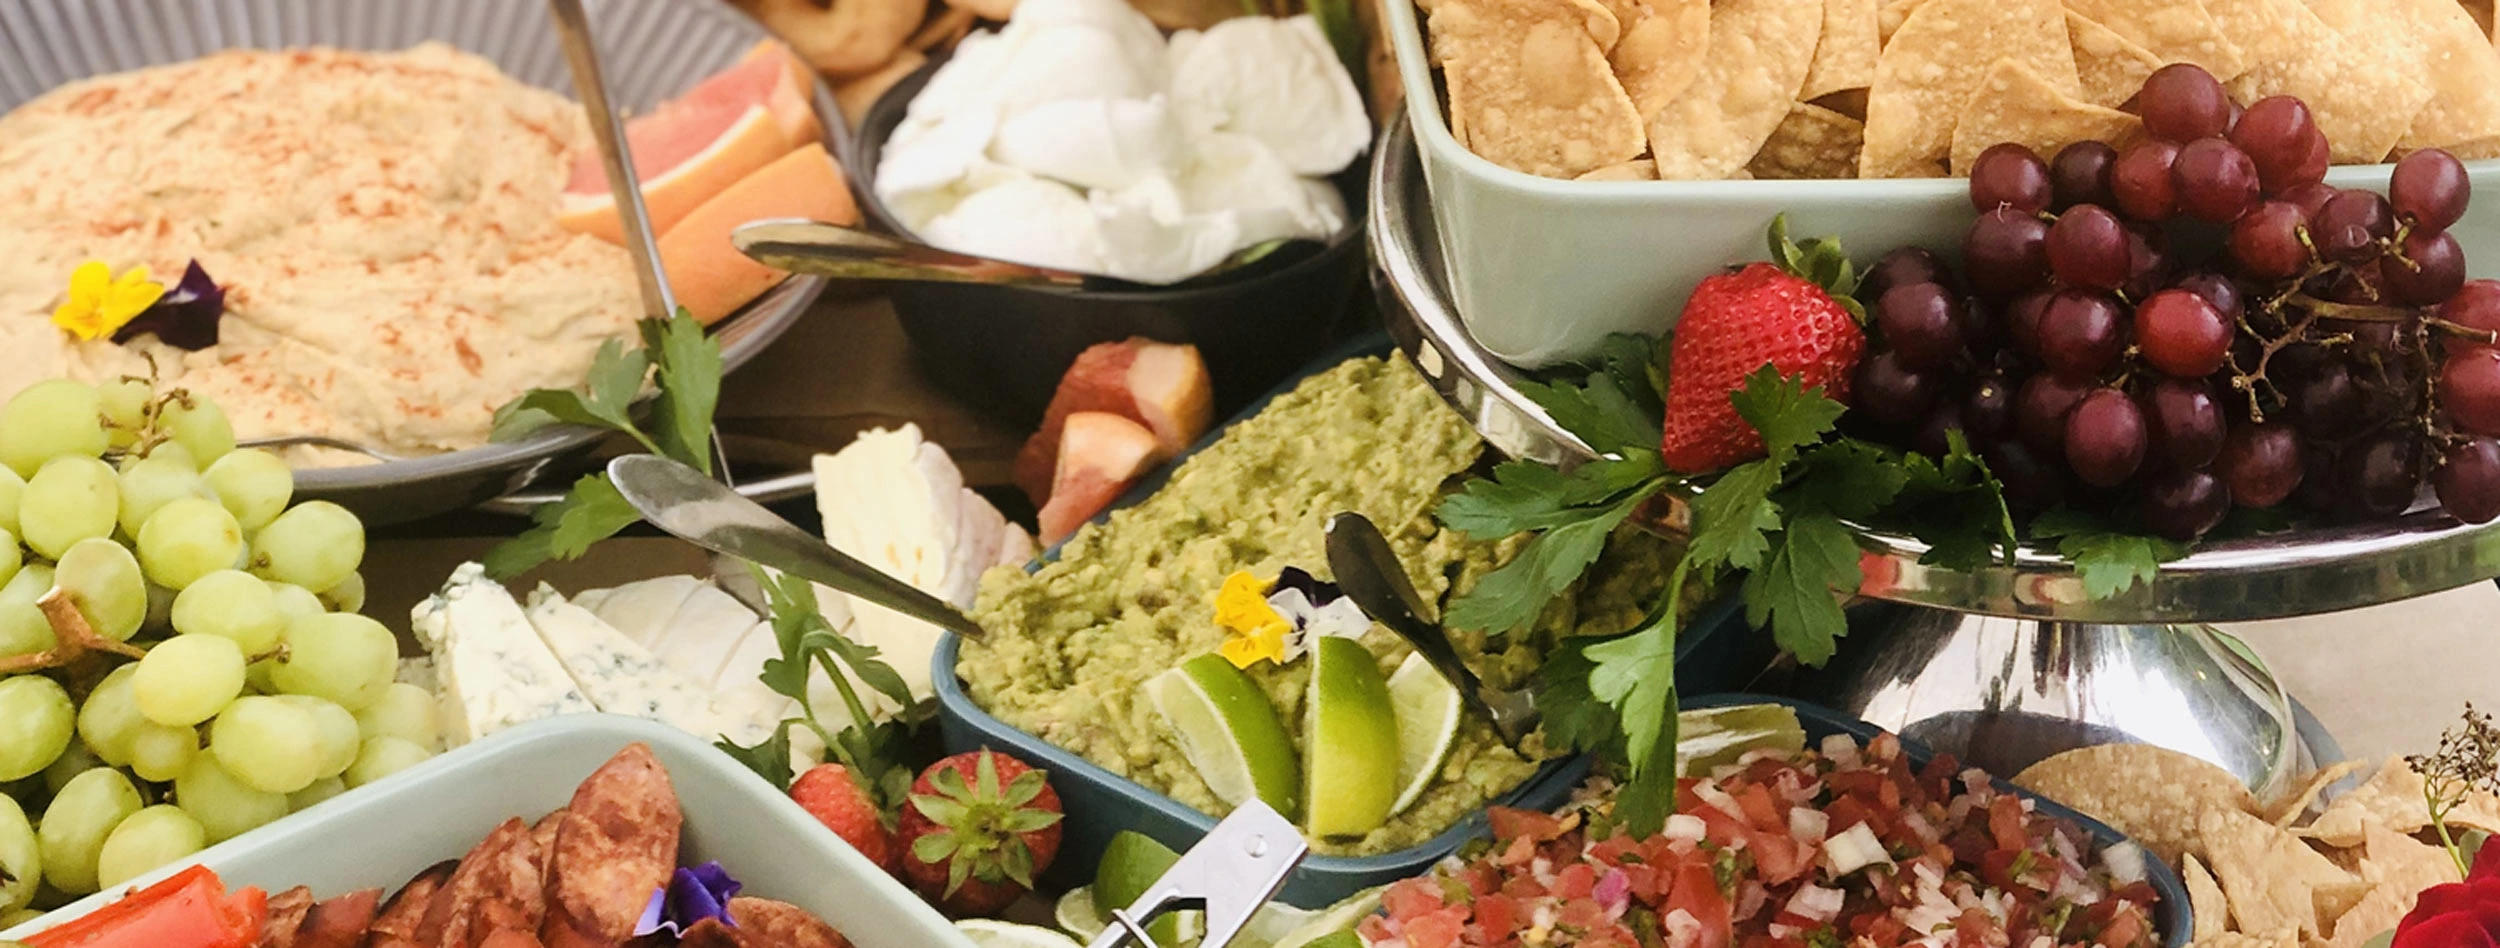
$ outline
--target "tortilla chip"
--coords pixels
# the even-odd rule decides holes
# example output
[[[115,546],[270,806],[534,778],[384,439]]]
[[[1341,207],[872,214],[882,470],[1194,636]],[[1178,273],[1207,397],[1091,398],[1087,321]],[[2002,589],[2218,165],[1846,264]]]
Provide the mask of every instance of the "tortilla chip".
[[[1683,94],[1699,76],[1708,44],[1711,7],[1708,0],[1650,0],[1641,19],[1627,23],[1623,36],[1609,56],[1615,74],[1645,122]]]
[[[1636,159],[1598,168],[1579,174],[1575,180],[1588,181],[1655,181],[1656,177],[1654,162],[1646,159]]]
[[[1614,19],[1616,27],[1611,36],[1593,30],[1592,35],[1597,38],[1601,46],[1601,52],[1611,56],[1614,49],[1619,46],[1622,36],[1628,33],[1634,24],[1646,17],[1650,8],[1646,0],[1596,0]]]
[[[1915,9],[1923,4],[1926,0],[1883,0],[1878,9],[1879,51],[1881,46],[1889,44],[1893,36],[1902,24]]]
[[[2422,779],[2400,758],[2390,760],[2378,773],[2360,787],[2335,799],[2316,821],[2293,832],[2340,849],[2364,845],[2370,825],[2375,824],[2393,833],[2411,835],[2430,826]],[[2447,815],[2450,825],[2500,834],[2500,800],[2487,793],[2472,792]]]
[[[2276,825],[2287,827],[2305,813],[2327,787],[2365,769],[2367,765],[2360,761],[2344,761],[2314,772],[2304,783],[2269,801],[2262,807],[2261,814]]]
[[[1857,156],[1863,141],[1863,123],[1839,112],[1817,105],[1801,103],[1795,105],[1747,167],[1755,179],[1811,179],[1855,177]]]
[[[1934,175],[1951,153],[1954,126],[1999,59],[2027,67],[2058,90],[2079,94],[2080,86],[2062,9],[2052,0],[1926,0],[1906,20],[1881,52],[1867,107],[1866,144],[1860,165],[1861,178]]]
[[[2309,8],[2340,34],[2379,55],[2374,67],[2410,76],[2433,90],[2429,100],[2394,147],[2401,152],[2500,135],[2500,54],[2494,51],[2489,36],[2455,0],[2316,0]]]
[[[2227,31],[2199,0],[2068,0],[2068,8],[2107,27],[2166,61],[2197,64],[2225,82],[2247,70],[2253,60],[2232,38],[2240,34]]]
[[[2334,924],[2362,902],[2367,896],[2382,887],[2369,881],[2356,880],[2351,882],[2321,885],[2313,888],[2311,893],[2313,912],[2318,920],[2321,933],[2334,930]]]
[[[2466,10],[2486,36],[2493,35],[2495,18],[2493,0],[2461,0],[2461,6]]]
[[[2196,823],[2213,870],[2228,899],[2236,927],[2242,931],[2269,932],[2296,927],[2303,936],[2318,934],[2322,927],[2316,915],[2312,892],[2317,887],[2351,882],[2354,878],[2287,832],[2243,811],[2219,807],[2203,810]]]
[[[2258,805],[2243,783],[2216,765],[2182,753],[2143,744],[2110,744],[2062,752],[2029,767],[2013,779],[2016,784],[2102,821],[2175,866],[2184,854],[2205,855],[2198,836],[2198,813],[2214,809],[2254,814]]]
[[[2300,943],[2296,931],[2279,931],[2265,935],[2256,935],[2237,932],[2224,932],[2192,942],[2189,948],[2299,948]]]
[[[1823,7],[1822,35],[1802,87],[1796,97],[1800,101],[1809,101],[1837,91],[1868,87],[1872,83],[1880,47],[1877,0],[1825,0]]]
[[[2115,108],[2131,100],[2139,93],[2146,78],[2164,64],[2160,57],[2097,22],[2069,10],[2067,19],[2084,100],[2093,104]]]
[[[2227,932],[2229,919],[2226,897],[2209,870],[2193,856],[2189,855],[2182,858],[2181,872],[2193,921],[2192,939],[2201,942]]]
[[[1429,16],[1433,52],[1444,68],[1454,134],[1478,156],[1525,173],[1564,178],[1636,157],[1644,149],[1640,117],[1601,52],[1619,32],[1613,15],[1592,0],[1438,0]]]
[[[1685,94],[1648,120],[1649,145],[1662,180],[1724,179],[1747,165],[1787,114],[1786,105],[1794,101],[1813,60],[1823,17],[1823,0],[1717,0],[1710,9],[1710,41],[1700,74]]]
[[[2441,884],[2461,881],[2454,862],[2445,849],[2421,841],[2412,836],[2372,823],[2365,827],[2362,859],[2359,872],[2363,879],[2375,884],[2390,885],[2416,892]]]
[[[2462,160],[2469,160],[2491,158],[2500,158],[2500,136],[2494,136],[2449,144],[2442,147]]]
[[[2418,891],[2395,885],[2379,885],[2333,921],[2331,937],[2317,944],[2324,948],[2359,948],[2381,933],[2391,931],[2413,907]]]
[[[2330,138],[2333,162],[2343,164],[2382,161],[2431,97],[2430,88],[2406,76],[2411,70],[2382,66],[2374,55],[2335,30],[2299,0],[2206,0],[2209,9],[2231,34],[2247,43],[2254,66],[2226,85],[2236,99],[2246,103],[2271,95],[2300,96],[2312,110],[2319,129]]]
[[[1973,97],[1953,132],[1950,164],[1955,175],[1966,175],[1980,153],[1996,143],[2011,142],[2026,145],[2039,155],[2048,156],[2077,141],[2094,140],[2125,148],[2143,135],[2142,121],[2133,115],[2077,99],[2051,85],[2027,67],[2009,60],[1996,61],[1977,96]]]

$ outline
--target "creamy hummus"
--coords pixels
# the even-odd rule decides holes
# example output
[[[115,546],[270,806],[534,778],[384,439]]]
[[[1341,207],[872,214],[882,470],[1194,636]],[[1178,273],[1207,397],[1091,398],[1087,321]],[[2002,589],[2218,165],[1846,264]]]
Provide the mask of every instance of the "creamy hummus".
[[[1140,687],[1147,678],[1220,646],[1228,635],[1213,622],[1212,606],[1225,578],[1236,569],[1270,577],[1290,565],[1327,577],[1324,523],[1339,511],[1360,511],[1382,527],[1425,600],[1438,601],[1514,556],[1524,539],[1485,543],[1439,527],[1429,511],[1484,450],[1482,442],[1404,362],[1362,358],[1308,380],[1183,464],[1155,496],[1077,533],[1054,562],[1032,573],[1005,567],[986,574],[974,614],[989,636],[964,648],[957,670],[974,702],[1003,721],[1206,813],[1224,808],[1185,757]],[[1530,632],[1503,638],[1454,630],[1452,638],[1487,684],[1510,689],[1524,685],[1553,641],[1570,634],[1611,634],[1630,629],[1663,584],[1669,550],[1649,534],[1626,530],[1576,594],[1558,599]],[[1318,852],[1370,856],[1420,844],[1517,786],[1538,767],[1503,745],[1487,724],[1470,715],[1464,722],[1437,784],[1385,826],[1358,840],[1314,840]],[[1250,670],[1299,744],[1310,662],[1261,664]],[[1361,639],[1388,674],[1411,651],[1389,631],[1376,627]]]
[[[217,400],[242,438],[321,433],[418,455],[484,444],[494,408],[529,388],[578,386],[602,340],[627,334],[638,313],[630,260],[621,248],[559,229],[556,213],[575,149],[590,147],[586,120],[571,100],[515,82],[486,61],[436,44],[397,53],[240,51],[67,85],[0,118],[0,352],[0,399],[46,377],[97,379],[150,372]],[[141,337],[128,346],[76,339],[49,322],[76,266],[97,259],[118,270],[143,263],[169,284],[194,257],[228,290],[219,346],[189,353]]]

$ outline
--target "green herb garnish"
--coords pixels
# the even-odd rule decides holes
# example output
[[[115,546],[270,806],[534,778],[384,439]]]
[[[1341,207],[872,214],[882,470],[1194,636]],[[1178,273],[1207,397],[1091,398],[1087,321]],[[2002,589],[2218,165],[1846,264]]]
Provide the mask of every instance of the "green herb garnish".
[[[821,613],[812,583],[797,577],[772,574],[750,565],[769,602],[779,655],[766,660],[759,678],[772,692],[796,700],[800,715],[780,722],[771,736],[751,747],[721,739],[718,746],[780,789],[786,789],[794,778],[790,735],[795,728],[806,728],[822,742],[830,756],[864,783],[886,811],[903,805],[915,776],[910,764],[910,715],[876,724],[851,678],[909,710],[916,705],[905,683],[874,647],[859,643],[831,626]],[[837,732],[825,729],[815,708],[808,684],[819,670],[837,691],[852,723]]]

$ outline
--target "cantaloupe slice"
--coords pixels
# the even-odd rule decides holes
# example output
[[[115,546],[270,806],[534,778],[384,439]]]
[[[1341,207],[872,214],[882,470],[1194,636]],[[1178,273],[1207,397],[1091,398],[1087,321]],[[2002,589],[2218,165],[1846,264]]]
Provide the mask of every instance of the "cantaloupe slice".
[[[736,65],[705,80],[683,96],[627,123],[627,135],[654,232],[663,234],[706,201],[791,150],[821,137],[822,128],[808,101],[813,86],[786,48],[769,41],[754,48]],[[559,221],[564,228],[622,244],[622,226],[598,151],[589,148],[577,156],[563,197]]]
[[[1121,342],[1096,344],[1081,352],[1063,375],[1039,430],[1021,449],[1014,463],[1014,480],[1037,505],[1052,500],[1065,420],[1077,412],[1111,412],[1143,425],[1154,434],[1162,457],[1176,457],[1208,430],[1212,420],[1212,389],[1205,363],[1195,346],[1169,344],[1134,336]]]
[[[739,226],[758,219],[793,217],[854,225],[860,217],[842,170],[822,144],[810,144],[790,153],[741,180],[690,213],[662,236],[659,247],[663,264],[679,303],[707,326],[730,314],[776,285],[785,274],[754,262],[733,247],[730,234]]]
[[[1114,501],[1156,463],[1161,452],[1155,434],[1133,420],[1108,412],[1074,412],[1064,419],[1050,500],[1039,510],[1040,539],[1044,545],[1053,545],[1065,540]]]

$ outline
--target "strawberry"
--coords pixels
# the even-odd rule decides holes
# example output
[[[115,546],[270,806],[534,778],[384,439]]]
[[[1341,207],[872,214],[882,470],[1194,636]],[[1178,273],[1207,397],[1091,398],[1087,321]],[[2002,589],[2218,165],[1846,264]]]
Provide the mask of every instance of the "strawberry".
[[[1043,773],[1009,756],[985,750],[948,757],[927,769],[915,783],[900,818],[898,838],[903,845],[902,864],[905,878],[940,908],[959,916],[993,914],[1033,888],[1033,878],[1047,869],[1055,857],[1062,833],[1060,800]]]
[[[1668,468],[1688,474],[1713,471],[1765,456],[1761,435],[1737,414],[1729,396],[1743,387],[1745,377],[1767,364],[1846,405],[1850,378],[1865,345],[1861,308],[1848,295],[1856,283],[1854,271],[1836,243],[1816,238],[1801,247],[1787,241],[1783,219],[1773,221],[1770,241],[1777,263],[1754,263],[1703,279],[1688,299],[1671,340],[1661,455]]]
[[[894,833],[887,826],[884,816],[865,786],[840,764],[823,764],[810,769],[793,782],[789,795],[805,810],[873,863],[892,874],[897,868],[898,845]]]

